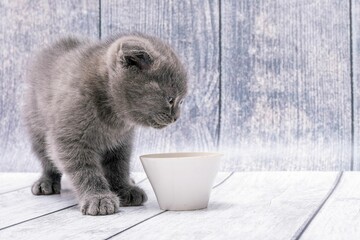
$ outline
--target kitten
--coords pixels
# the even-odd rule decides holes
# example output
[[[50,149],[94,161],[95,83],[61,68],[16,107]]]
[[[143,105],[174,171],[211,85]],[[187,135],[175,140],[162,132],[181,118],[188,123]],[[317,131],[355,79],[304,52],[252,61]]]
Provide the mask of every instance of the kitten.
[[[142,205],[147,199],[145,192],[134,184],[129,176],[129,162],[132,149],[133,133],[136,126],[146,126],[160,129],[176,121],[180,113],[180,106],[187,91],[187,78],[185,69],[172,49],[166,44],[157,38],[141,34],[132,34],[119,36],[103,42],[93,42],[72,37],[61,40],[41,52],[34,60],[28,75],[23,111],[24,119],[31,141],[33,151],[41,162],[43,170],[42,177],[32,185],[32,194],[37,195],[59,194],[62,173],[67,174],[74,185],[82,213],[89,215],[103,215],[115,213],[120,206]]]

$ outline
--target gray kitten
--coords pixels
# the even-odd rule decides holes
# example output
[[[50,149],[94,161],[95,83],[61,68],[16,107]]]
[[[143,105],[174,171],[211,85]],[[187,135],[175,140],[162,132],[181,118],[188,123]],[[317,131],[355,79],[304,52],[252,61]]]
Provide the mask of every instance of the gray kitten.
[[[139,205],[148,200],[145,192],[134,184],[129,175],[129,163],[132,147],[134,128],[139,125],[161,129],[176,121],[180,113],[179,108],[187,91],[187,78],[185,69],[172,49],[159,39],[141,34],[119,36],[103,42],[93,42],[72,37],[61,40],[41,52],[34,60],[29,72],[23,110],[24,120],[28,130],[34,152],[41,162],[43,170],[42,176],[32,187],[33,194],[38,195],[59,194],[62,173],[67,174],[75,187],[82,213],[90,215],[103,215],[115,213],[120,205],[125,206]]]

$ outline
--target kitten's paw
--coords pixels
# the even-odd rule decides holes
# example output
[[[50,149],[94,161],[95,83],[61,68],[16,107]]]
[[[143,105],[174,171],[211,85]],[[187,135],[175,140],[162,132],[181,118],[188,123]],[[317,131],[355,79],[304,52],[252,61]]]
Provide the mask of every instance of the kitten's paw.
[[[119,207],[119,197],[112,193],[106,193],[108,194],[103,194],[91,195],[83,197],[81,201],[80,202],[80,206],[81,212],[85,215],[106,215],[113,214],[117,212]]]
[[[60,194],[61,186],[61,184],[59,180],[55,180],[48,178],[40,178],[39,180],[34,183],[31,190],[34,195],[43,195]]]
[[[119,192],[120,201],[122,206],[138,206],[142,204],[147,201],[147,196],[145,192],[140,188],[136,186],[130,186],[124,189]]]

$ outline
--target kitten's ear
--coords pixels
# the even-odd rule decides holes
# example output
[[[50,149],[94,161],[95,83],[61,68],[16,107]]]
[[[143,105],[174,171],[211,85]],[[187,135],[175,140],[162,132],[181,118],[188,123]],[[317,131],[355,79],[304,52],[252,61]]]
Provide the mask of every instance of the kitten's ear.
[[[149,54],[147,52],[143,51],[138,51],[134,52],[130,52],[125,54],[124,55],[121,62],[123,66],[127,67],[136,66],[138,69],[143,70],[149,69],[151,65],[152,61]]]
[[[118,53],[120,62],[124,67],[130,67],[134,66],[141,70],[146,70],[150,68],[153,61],[151,56],[148,51],[147,51],[141,46],[141,42],[124,42],[126,43],[122,43]]]

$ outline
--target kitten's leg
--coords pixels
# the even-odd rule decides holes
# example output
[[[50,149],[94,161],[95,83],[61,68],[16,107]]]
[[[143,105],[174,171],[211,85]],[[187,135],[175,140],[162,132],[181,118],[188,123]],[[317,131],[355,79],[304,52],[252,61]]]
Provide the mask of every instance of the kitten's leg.
[[[131,144],[131,139],[128,139],[128,142],[126,142],[114,149],[108,150],[104,156],[102,163],[103,168],[106,177],[110,185],[112,191],[118,194],[120,198],[120,204],[123,206],[136,206],[141,204],[147,201],[147,197],[144,191],[140,187],[135,186],[134,181],[130,177],[130,166]]]
[[[40,161],[43,169],[42,175],[39,180],[34,183],[31,190],[34,195],[41,195],[60,194],[61,186],[61,178],[62,174],[57,169],[49,158],[46,152],[46,146],[45,137],[42,135],[33,133],[29,135],[31,135],[32,149],[35,154]]]
[[[103,173],[100,163],[100,155],[88,145],[79,141],[73,141],[65,139],[61,140],[59,139],[53,142],[53,146],[56,146],[56,154],[58,160],[64,169],[65,173],[68,174],[76,190],[79,201],[81,212],[86,215],[106,215],[115,213],[119,207],[119,199],[117,195],[111,192],[109,185]]]

